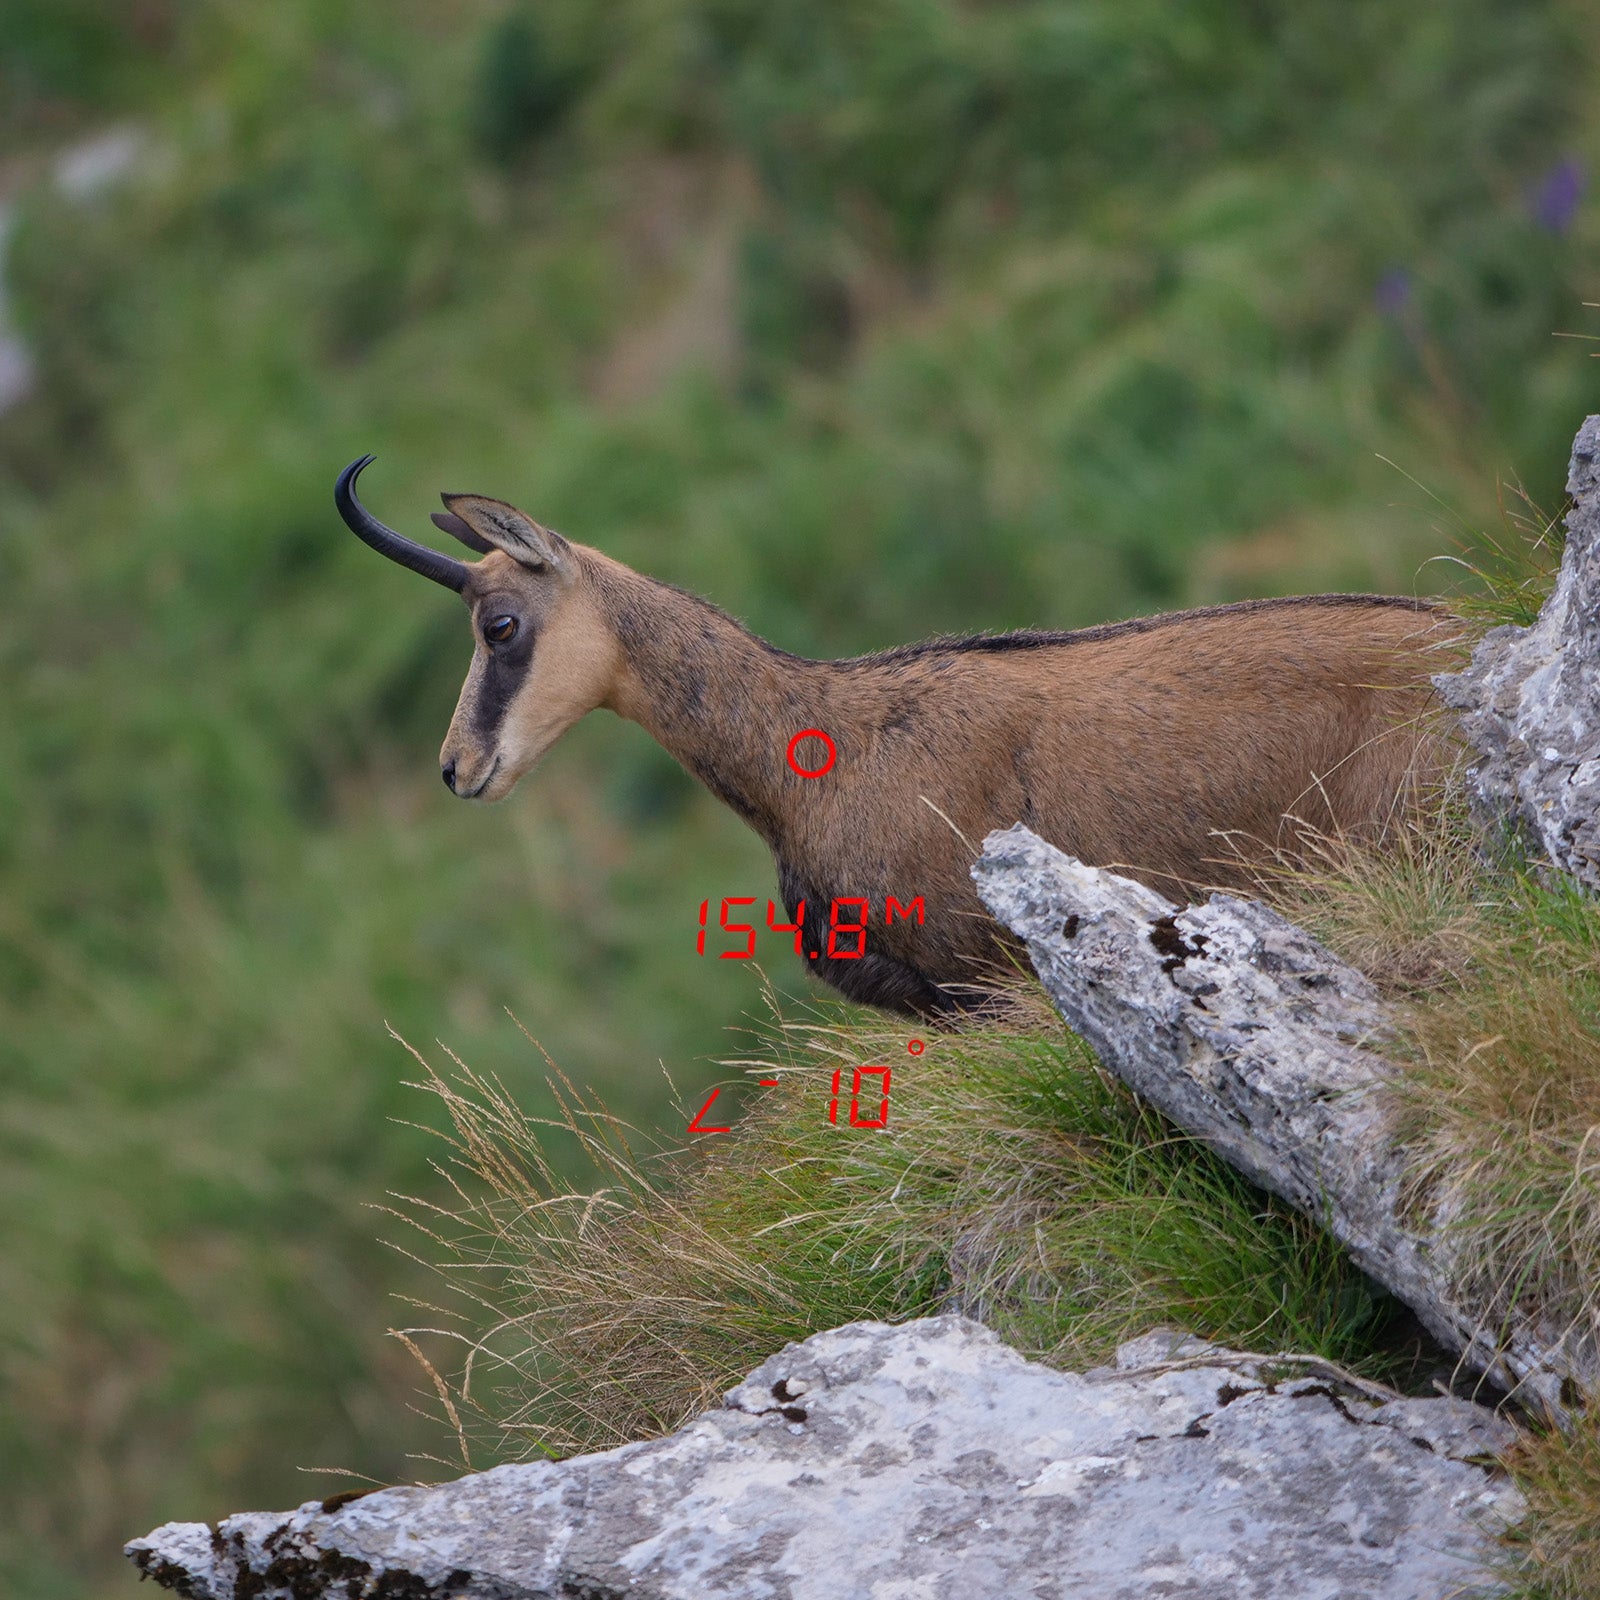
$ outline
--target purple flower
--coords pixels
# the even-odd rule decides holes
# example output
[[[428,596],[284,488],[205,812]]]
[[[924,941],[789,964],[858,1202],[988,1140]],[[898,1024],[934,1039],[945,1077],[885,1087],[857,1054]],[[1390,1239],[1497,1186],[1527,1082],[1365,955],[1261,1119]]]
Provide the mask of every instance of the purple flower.
[[[1530,194],[1529,200],[1531,213],[1538,225],[1555,234],[1565,234],[1570,227],[1585,187],[1585,173],[1581,164],[1573,157],[1566,157],[1549,170]]]
[[[1379,311],[1388,316],[1399,319],[1411,305],[1413,291],[1413,280],[1409,270],[1400,266],[1393,266],[1385,270],[1374,289],[1374,301]]]

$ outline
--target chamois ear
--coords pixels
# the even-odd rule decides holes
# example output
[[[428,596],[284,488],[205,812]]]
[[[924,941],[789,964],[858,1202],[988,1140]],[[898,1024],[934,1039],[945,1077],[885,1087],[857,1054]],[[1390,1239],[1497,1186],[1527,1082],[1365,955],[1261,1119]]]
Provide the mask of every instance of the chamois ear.
[[[492,498],[468,494],[442,494],[441,498],[452,519],[458,519],[474,538],[466,541],[475,545],[480,539],[485,546],[499,549],[530,568],[546,567],[559,570],[567,565],[571,547],[561,536],[537,523],[509,504]],[[456,531],[441,523],[449,531]]]
[[[447,512],[430,514],[430,519],[433,524],[480,554],[487,554],[496,547],[471,529],[461,518]]]

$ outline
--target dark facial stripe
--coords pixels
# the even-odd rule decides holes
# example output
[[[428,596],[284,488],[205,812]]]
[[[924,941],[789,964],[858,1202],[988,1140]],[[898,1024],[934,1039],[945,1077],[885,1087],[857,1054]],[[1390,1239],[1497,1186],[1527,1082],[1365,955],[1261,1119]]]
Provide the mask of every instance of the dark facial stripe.
[[[495,737],[508,708],[526,679],[531,668],[534,646],[533,630],[525,621],[516,638],[506,645],[489,649],[474,709],[473,720],[475,732],[487,743]]]

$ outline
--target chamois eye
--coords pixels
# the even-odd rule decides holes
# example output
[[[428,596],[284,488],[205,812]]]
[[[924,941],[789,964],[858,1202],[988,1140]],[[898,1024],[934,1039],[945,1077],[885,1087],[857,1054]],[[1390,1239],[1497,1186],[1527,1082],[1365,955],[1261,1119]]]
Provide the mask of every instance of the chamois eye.
[[[519,628],[518,620],[514,616],[504,615],[495,618],[483,627],[484,637],[490,644],[505,644],[514,638]]]

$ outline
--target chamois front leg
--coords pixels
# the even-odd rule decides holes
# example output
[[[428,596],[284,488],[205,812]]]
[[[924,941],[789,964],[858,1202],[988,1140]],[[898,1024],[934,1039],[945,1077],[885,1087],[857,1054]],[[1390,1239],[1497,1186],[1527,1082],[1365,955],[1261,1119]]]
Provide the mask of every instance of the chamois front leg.
[[[831,956],[827,952],[832,929],[826,910],[833,898],[804,883],[791,869],[779,863],[780,895],[791,921],[804,903],[800,943],[803,961],[816,975],[850,1000],[932,1023],[952,1020],[963,1008],[961,1002],[910,964],[867,947],[858,958]]]

